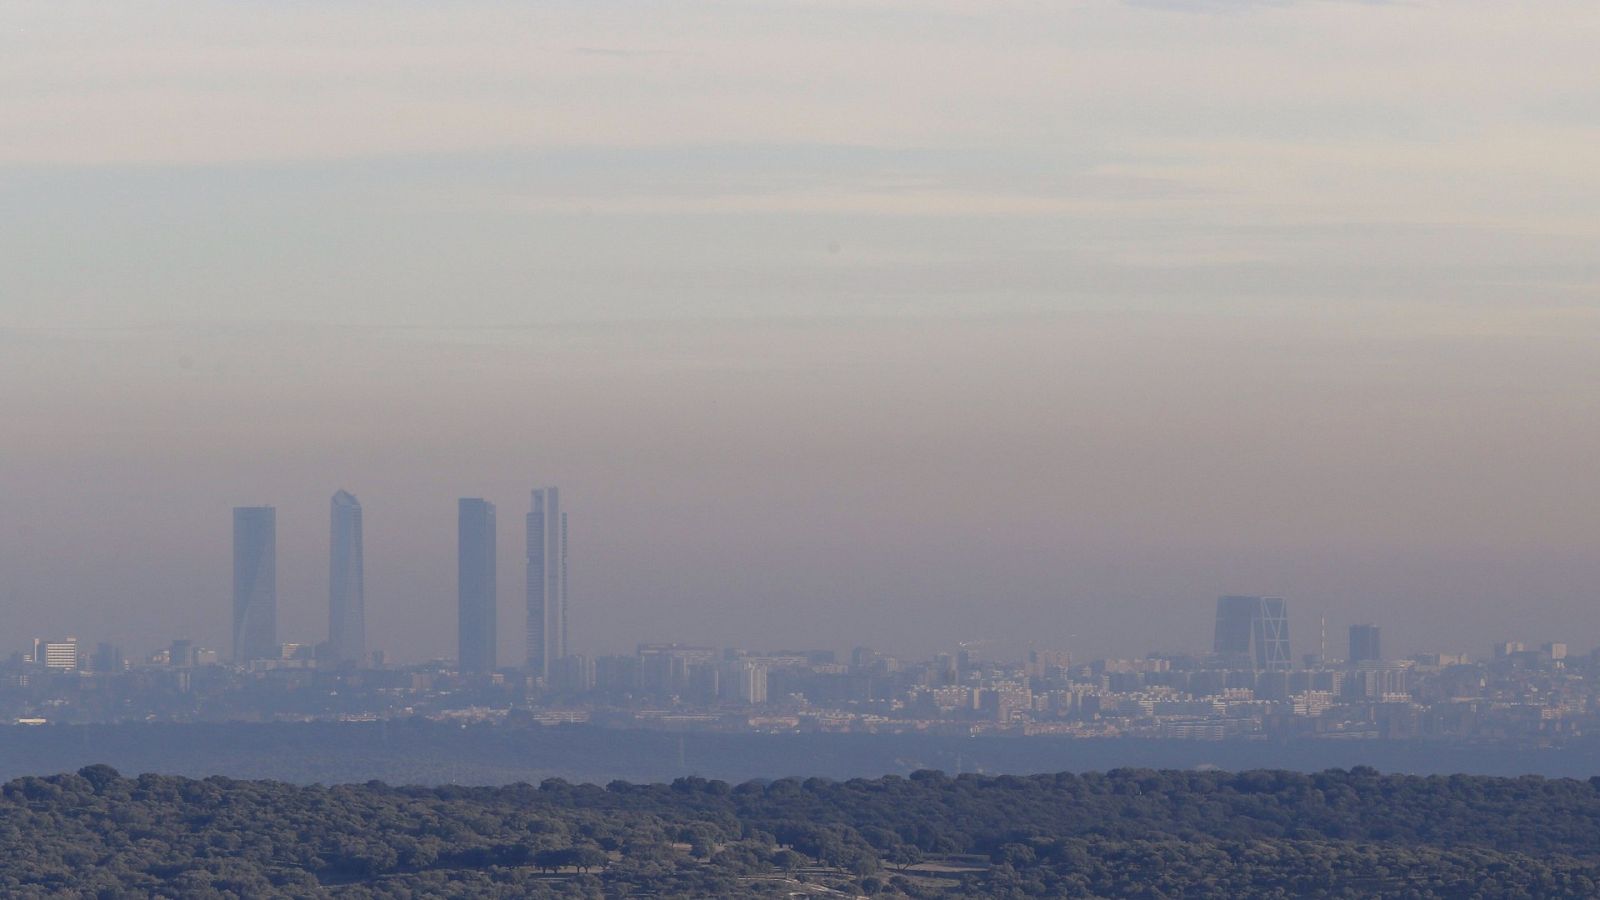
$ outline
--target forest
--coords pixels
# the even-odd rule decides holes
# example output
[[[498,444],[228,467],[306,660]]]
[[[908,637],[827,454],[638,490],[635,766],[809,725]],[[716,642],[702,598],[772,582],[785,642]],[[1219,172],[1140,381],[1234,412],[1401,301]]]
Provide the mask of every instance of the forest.
[[[378,782],[331,786],[158,775],[124,776],[106,765],[92,765],[73,773],[11,780],[0,791],[0,892],[7,897],[550,897],[867,896],[924,898],[1123,897],[1585,897],[1600,894],[1600,780],[1387,775],[1366,767],[1316,773],[1120,770],[1086,774],[951,776],[929,770],[871,779],[784,779],[737,784],[691,777],[662,784],[574,784],[558,779],[499,787],[397,787]]]

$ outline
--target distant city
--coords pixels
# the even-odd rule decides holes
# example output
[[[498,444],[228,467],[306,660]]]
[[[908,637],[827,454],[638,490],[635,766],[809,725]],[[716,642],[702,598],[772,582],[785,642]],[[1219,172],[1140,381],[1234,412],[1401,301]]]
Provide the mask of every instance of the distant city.
[[[1433,738],[1554,742],[1600,730],[1600,655],[1570,657],[1565,643],[1498,642],[1483,657],[1441,653],[1385,658],[1378,624],[1352,625],[1342,659],[1328,654],[1326,627],[1319,624],[1316,652],[1293,656],[1287,602],[1283,597],[1231,595],[1216,600],[1211,654],[1153,653],[1141,658],[1073,659],[1065,650],[1031,649],[1021,658],[1000,658],[982,641],[967,642],[929,659],[906,660],[862,646],[845,657],[826,649],[759,650],[665,643],[640,644],[632,655],[589,656],[571,651],[568,524],[557,487],[533,489],[526,519],[526,655],[514,666],[497,659],[496,506],[481,497],[458,501],[458,653],[456,658],[398,667],[367,646],[361,503],[342,489],[331,500],[327,639],[319,644],[280,642],[277,629],[276,510],[266,505],[233,510],[232,642],[226,654],[184,638],[134,659],[111,641],[84,648],[74,638],[40,639],[0,664],[0,718],[18,724],[142,721],[367,721],[399,717],[554,725],[566,723],[707,731],[998,734],[1210,740],[1296,738]]]

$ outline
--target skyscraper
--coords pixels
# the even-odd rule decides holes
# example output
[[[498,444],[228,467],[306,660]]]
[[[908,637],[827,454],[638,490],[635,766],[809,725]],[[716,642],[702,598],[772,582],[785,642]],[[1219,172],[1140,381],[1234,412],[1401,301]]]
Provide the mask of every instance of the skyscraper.
[[[1243,596],[1224,596],[1218,598],[1214,634],[1213,652],[1218,664],[1233,668],[1251,668],[1251,623],[1259,607],[1259,598]]]
[[[549,679],[552,673],[552,664],[567,655],[567,615],[568,609],[567,572],[567,520],[560,508],[559,490],[554,487],[532,490],[532,508],[527,517],[526,554],[527,558],[527,667],[533,675]]]
[[[278,657],[276,625],[276,516],[274,507],[241,507],[233,509],[233,659],[236,664],[255,660]]]
[[[1250,668],[1261,671],[1287,671],[1292,665],[1285,600],[1277,597],[1237,596],[1223,596],[1218,599],[1213,651],[1219,663],[1240,668]]]
[[[483,499],[463,498],[458,501],[458,657],[460,671],[464,673],[488,673],[496,667],[496,631],[497,591],[496,562],[496,522],[494,505]]]
[[[333,662],[362,664],[365,657],[363,540],[362,508],[357,498],[341,489],[333,497],[331,503],[329,607],[329,657]]]
[[[1262,597],[1260,613],[1253,622],[1253,636],[1256,668],[1265,671],[1287,671],[1293,667],[1285,599],[1276,597]]]
[[[1380,644],[1380,630],[1378,626],[1369,624],[1350,625],[1349,632],[1349,653],[1348,662],[1353,664],[1365,661],[1378,661],[1382,659]]]

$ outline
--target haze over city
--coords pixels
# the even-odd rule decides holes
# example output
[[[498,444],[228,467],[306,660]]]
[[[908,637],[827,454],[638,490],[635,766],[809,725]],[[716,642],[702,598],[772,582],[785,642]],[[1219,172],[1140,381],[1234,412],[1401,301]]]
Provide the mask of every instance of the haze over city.
[[[7,0],[0,11],[0,897],[864,898],[906,900],[1598,897],[1600,888],[1600,3],[1584,0],[356,0],[310,2]]]
[[[1112,656],[1208,648],[1217,595],[1285,595],[1304,652],[1324,611],[1331,627],[1380,620],[1392,651],[1484,651],[1492,640],[1567,640],[1586,651],[1600,634],[1600,422],[1595,415],[1599,68],[1594,4],[1184,3],[884,3],[169,5],[158,19],[131,5],[9,3],[0,39],[0,589],[12,651],[37,634],[154,649],[178,636],[228,646],[232,506],[277,507],[280,637],[318,642],[327,636],[328,497],[348,488],[365,507],[367,645],[403,662],[455,654],[456,499],[482,496],[500,505],[501,657],[521,658],[522,517],[531,487],[560,483],[571,518],[573,646],[591,654],[668,640],[930,652],[976,636]]]

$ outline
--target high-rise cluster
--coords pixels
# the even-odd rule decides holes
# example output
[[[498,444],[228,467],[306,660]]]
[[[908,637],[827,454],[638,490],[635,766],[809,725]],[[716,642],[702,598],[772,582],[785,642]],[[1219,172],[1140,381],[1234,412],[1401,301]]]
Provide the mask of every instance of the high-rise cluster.
[[[525,660],[530,674],[548,683],[556,673],[552,668],[568,658],[568,593],[567,518],[561,508],[558,488],[548,487],[532,491],[532,507],[527,517],[527,648]],[[268,506],[233,509],[233,661],[238,664],[279,657],[282,650],[277,638],[276,509]],[[479,675],[497,668],[497,529],[495,504],[479,497],[458,500],[458,660],[460,671]],[[361,503],[353,494],[340,489],[330,502],[329,638],[316,657],[334,665],[363,665],[366,661],[363,519]]]

